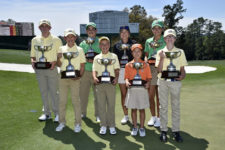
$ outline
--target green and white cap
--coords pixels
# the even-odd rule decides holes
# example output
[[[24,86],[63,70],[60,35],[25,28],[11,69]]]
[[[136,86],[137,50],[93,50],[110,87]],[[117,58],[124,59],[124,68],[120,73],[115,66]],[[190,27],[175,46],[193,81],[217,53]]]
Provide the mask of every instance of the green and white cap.
[[[158,27],[164,28],[164,25],[162,21],[158,20],[154,20],[152,24],[152,28],[156,27],[154,26],[160,26]]]
[[[94,27],[96,30],[96,24],[94,22],[90,22],[86,25],[86,29],[90,26]]]

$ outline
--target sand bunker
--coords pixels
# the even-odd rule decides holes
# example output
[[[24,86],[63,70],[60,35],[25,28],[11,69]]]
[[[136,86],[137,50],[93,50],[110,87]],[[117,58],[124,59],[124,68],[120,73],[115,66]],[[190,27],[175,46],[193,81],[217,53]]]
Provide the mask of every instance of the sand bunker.
[[[185,67],[186,73],[191,74],[197,74],[204,73],[212,71],[214,71],[218,68],[206,66],[187,66]]]

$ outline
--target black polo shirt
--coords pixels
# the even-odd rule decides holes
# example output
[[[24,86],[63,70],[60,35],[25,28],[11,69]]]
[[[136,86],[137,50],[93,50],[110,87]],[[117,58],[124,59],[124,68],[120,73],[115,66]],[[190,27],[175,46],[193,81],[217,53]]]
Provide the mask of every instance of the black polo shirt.
[[[119,61],[120,61],[124,53],[123,49],[122,51],[121,49],[121,45],[124,44],[129,44],[130,46],[130,47],[126,52],[127,57],[128,55],[128,61],[130,62],[133,58],[131,51],[131,49],[130,49],[132,45],[136,43],[136,41],[130,39],[129,38],[127,43],[122,43],[122,40],[118,41],[113,47],[113,53],[115,53],[118,57]]]

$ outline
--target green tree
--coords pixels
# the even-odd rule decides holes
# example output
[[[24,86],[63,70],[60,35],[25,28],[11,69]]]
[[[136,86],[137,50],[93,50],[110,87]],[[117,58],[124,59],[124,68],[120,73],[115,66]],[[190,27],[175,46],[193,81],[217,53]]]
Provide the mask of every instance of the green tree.
[[[143,7],[139,5],[134,5],[134,6],[130,8],[129,19],[130,22],[141,22],[145,20],[147,15],[147,13],[144,7]]]
[[[187,9],[184,9],[183,6],[183,1],[181,0],[177,0],[177,2],[171,6],[172,5],[167,5],[163,7],[164,13],[162,15],[164,18],[164,23],[168,28],[172,28],[176,29],[177,27],[178,22],[179,24],[179,19],[180,21],[183,17],[182,13],[186,12]]]
[[[151,25],[153,21],[153,20],[157,19],[152,16],[147,16],[147,12],[146,12],[145,8],[139,5],[134,5],[134,6],[130,8],[129,15],[129,22],[132,23],[139,23],[139,34],[140,35],[131,37],[143,45],[145,44],[146,39],[147,39],[152,36],[153,36],[151,29]]]
[[[211,20],[201,17],[196,19],[195,19],[192,24],[188,25],[184,32],[184,47],[186,54],[188,60],[194,60],[192,59],[202,60],[225,59],[224,53],[225,55],[225,35],[223,31],[222,30],[222,24],[219,22],[215,22]]]

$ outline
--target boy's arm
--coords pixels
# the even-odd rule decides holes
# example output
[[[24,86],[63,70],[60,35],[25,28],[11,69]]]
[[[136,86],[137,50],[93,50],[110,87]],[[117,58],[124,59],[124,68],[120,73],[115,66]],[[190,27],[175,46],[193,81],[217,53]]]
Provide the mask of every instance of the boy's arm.
[[[144,50],[145,56],[144,60],[147,64],[148,61],[149,51],[148,45],[148,42],[146,40],[145,45],[145,49]]]
[[[36,59],[35,57],[31,57],[31,62],[33,69],[35,69],[35,65]]]
[[[186,77],[186,73],[183,65],[181,68],[180,66],[180,71],[181,73],[178,79],[177,77],[176,80],[182,81],[180,80],[182,80]]]
[[[157,68],[158,73],[161,73],[163,68],[163,64],[165,56],[164,52],[162,50],[159,54],[160,60],[158,65]]]
[[[80,77],[82,77],[84,73],[85,67],[85,63],[81,63],[80,66]]]
[[[147,52],[145,52],[145,55],[144,60],[147,64],[148,60],[148,56],[150,54]]]
[[[54,62],[49,62],[51,63],[51,67],[50,70],[53,70],[55,66],[57,63],[57,61],[52,61]]]
[[[57,63],[56,63],[58,67],[61,67],[62,63],[60,59],[62,58],[62,53],[58,53],[57,58]]]
[[[129,88],[131,84],[130,83],[128,79],[125,80],[126,86],[127,87]]]
[[[114,71],[115,73],[115,77],[113,81],[114,86],[116,83],[117,85],[119,74],[119,70],[121,69],[115,69]]]
[[[93,81],[94,79],[94,84],[98,84],[99,82],[98,78],[97,77],[97,72],[96,71],[92,71]]]
[[[34,46],[34,39],[32,39],[31,44],[31,50],[30,54],[31,62],[33,69],[35,69],[35,64],[36,60]]]

